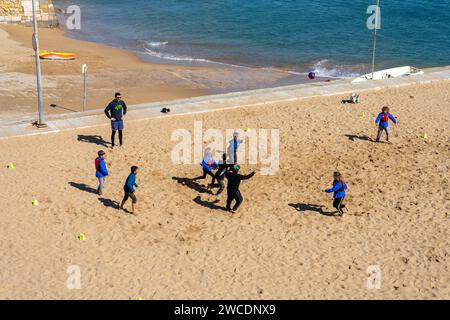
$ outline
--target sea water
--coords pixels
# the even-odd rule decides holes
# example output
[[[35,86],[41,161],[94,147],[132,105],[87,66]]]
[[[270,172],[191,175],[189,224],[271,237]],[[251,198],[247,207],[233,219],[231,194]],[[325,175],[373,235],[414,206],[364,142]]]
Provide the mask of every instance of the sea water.
[[[107,44],[140,52],[141,56],[152,61],[178,63],[210,63],[269,68],[278,68],[302,73],[314,70],[322,76],[340,77],[353,76],[369,72],[372,58],[372,30],[367,29],[368,7],[375,4],[375,0],[119,0],[56,0],[54,4],[63,9],[73,4],[81,8],[81,30],[68,31],[69,36]],[[426,67],[450,65],[450,0],[381,0],[381,28],[378,32],[377,56],[376,65],[377,69],[406,65]]]

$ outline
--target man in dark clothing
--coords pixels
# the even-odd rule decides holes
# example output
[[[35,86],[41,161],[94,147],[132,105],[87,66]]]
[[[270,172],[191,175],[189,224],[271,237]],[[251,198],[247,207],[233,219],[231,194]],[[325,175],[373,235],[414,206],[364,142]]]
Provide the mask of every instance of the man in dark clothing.
[[[233,164],[227,164],[227,155],[225,152],[223,155],[222,163],[219,163],[217,169],[216,173],[215,173],[213,181],[216,180],[219,184],[219,189],[217,193],[216,194],[217,197],[220,197],[220,195],[223,191],[225,188],[225,175],[228,170],[228,168],[232,168]]]
[[[118,130],[119,134],[119,140],[120,146],[122,146],[123,140],[123,136],[122,132],[124,127],[123,121],[123,117],[127,114],[127,107],[125,103],[121,98],[121,93],[115,93],[115,99],[108,104],[104,111],[106,115],[111,121],[111,125],[112,131],[111,139],[112,149],[115,145],[115,135]]]
[[[226,178],[228,179],[227,192],[227,199],[226,210],[235,213],[241,204],[243,200],[242,196],[239,189],[240,183],[243,180],[247,180],[251,178],[255,175],[255,172],[250,173],[249,175],[242,175],[238,173],[239,169],[240,169],[239,165],[233,165],[230,171],[225,174]],[[236,202],[233,208],[231,208],[231,204],[234,199]]]

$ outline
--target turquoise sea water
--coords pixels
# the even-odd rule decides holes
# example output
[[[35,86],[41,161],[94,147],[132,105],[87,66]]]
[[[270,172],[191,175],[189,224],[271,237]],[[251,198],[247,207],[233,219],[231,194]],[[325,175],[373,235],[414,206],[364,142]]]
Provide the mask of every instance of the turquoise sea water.
[[[238,65],[281,68],[301,72],[315,70],[324,76],[350,76],[368,72],[370,68],[372,44],[372,32],[366,28],[366,21],[369,16],[366,12],[368,6],[377,3],[374,0],[204,0],[57,0],[55,5],[64,8],[71,4],[80,5],[82,14],[82,30],[68,32],[72,37],[104,43],[138,51],[151,60],[159,60],[163,62],[190,63],[209,61]],[[422,67],[450,65],[450,0],[381,0],[382,25],[379,31],[377,54],[377,69],[403,65]]]

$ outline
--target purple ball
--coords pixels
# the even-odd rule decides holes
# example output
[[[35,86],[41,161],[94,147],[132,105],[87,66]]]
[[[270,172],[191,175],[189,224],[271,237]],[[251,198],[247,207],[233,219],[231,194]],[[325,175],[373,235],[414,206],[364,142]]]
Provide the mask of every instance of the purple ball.
[[[308,78],[312,80],[315,79],[316,75],[315,72],[311,71],[310,73],[309,71]]]

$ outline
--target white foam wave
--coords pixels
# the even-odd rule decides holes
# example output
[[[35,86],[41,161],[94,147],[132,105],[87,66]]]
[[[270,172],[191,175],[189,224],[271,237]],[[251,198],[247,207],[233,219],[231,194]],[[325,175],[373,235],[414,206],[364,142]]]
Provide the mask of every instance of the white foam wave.
[[[150,46],[151,47],[157,47],[164,46],[168,45],[168,41],[158,42],[154,41],[156,42],[149,41],[145,43],[147,44],[146,45]]]
[[[341,66],[334,66],[330,64],[328,60],[321,60],[314,64],[311,71],[315,72],[317,76],[321,77],[338,78],[351,78],[358,77],[360,74],[354,71],[346,69],[345,67]]]

